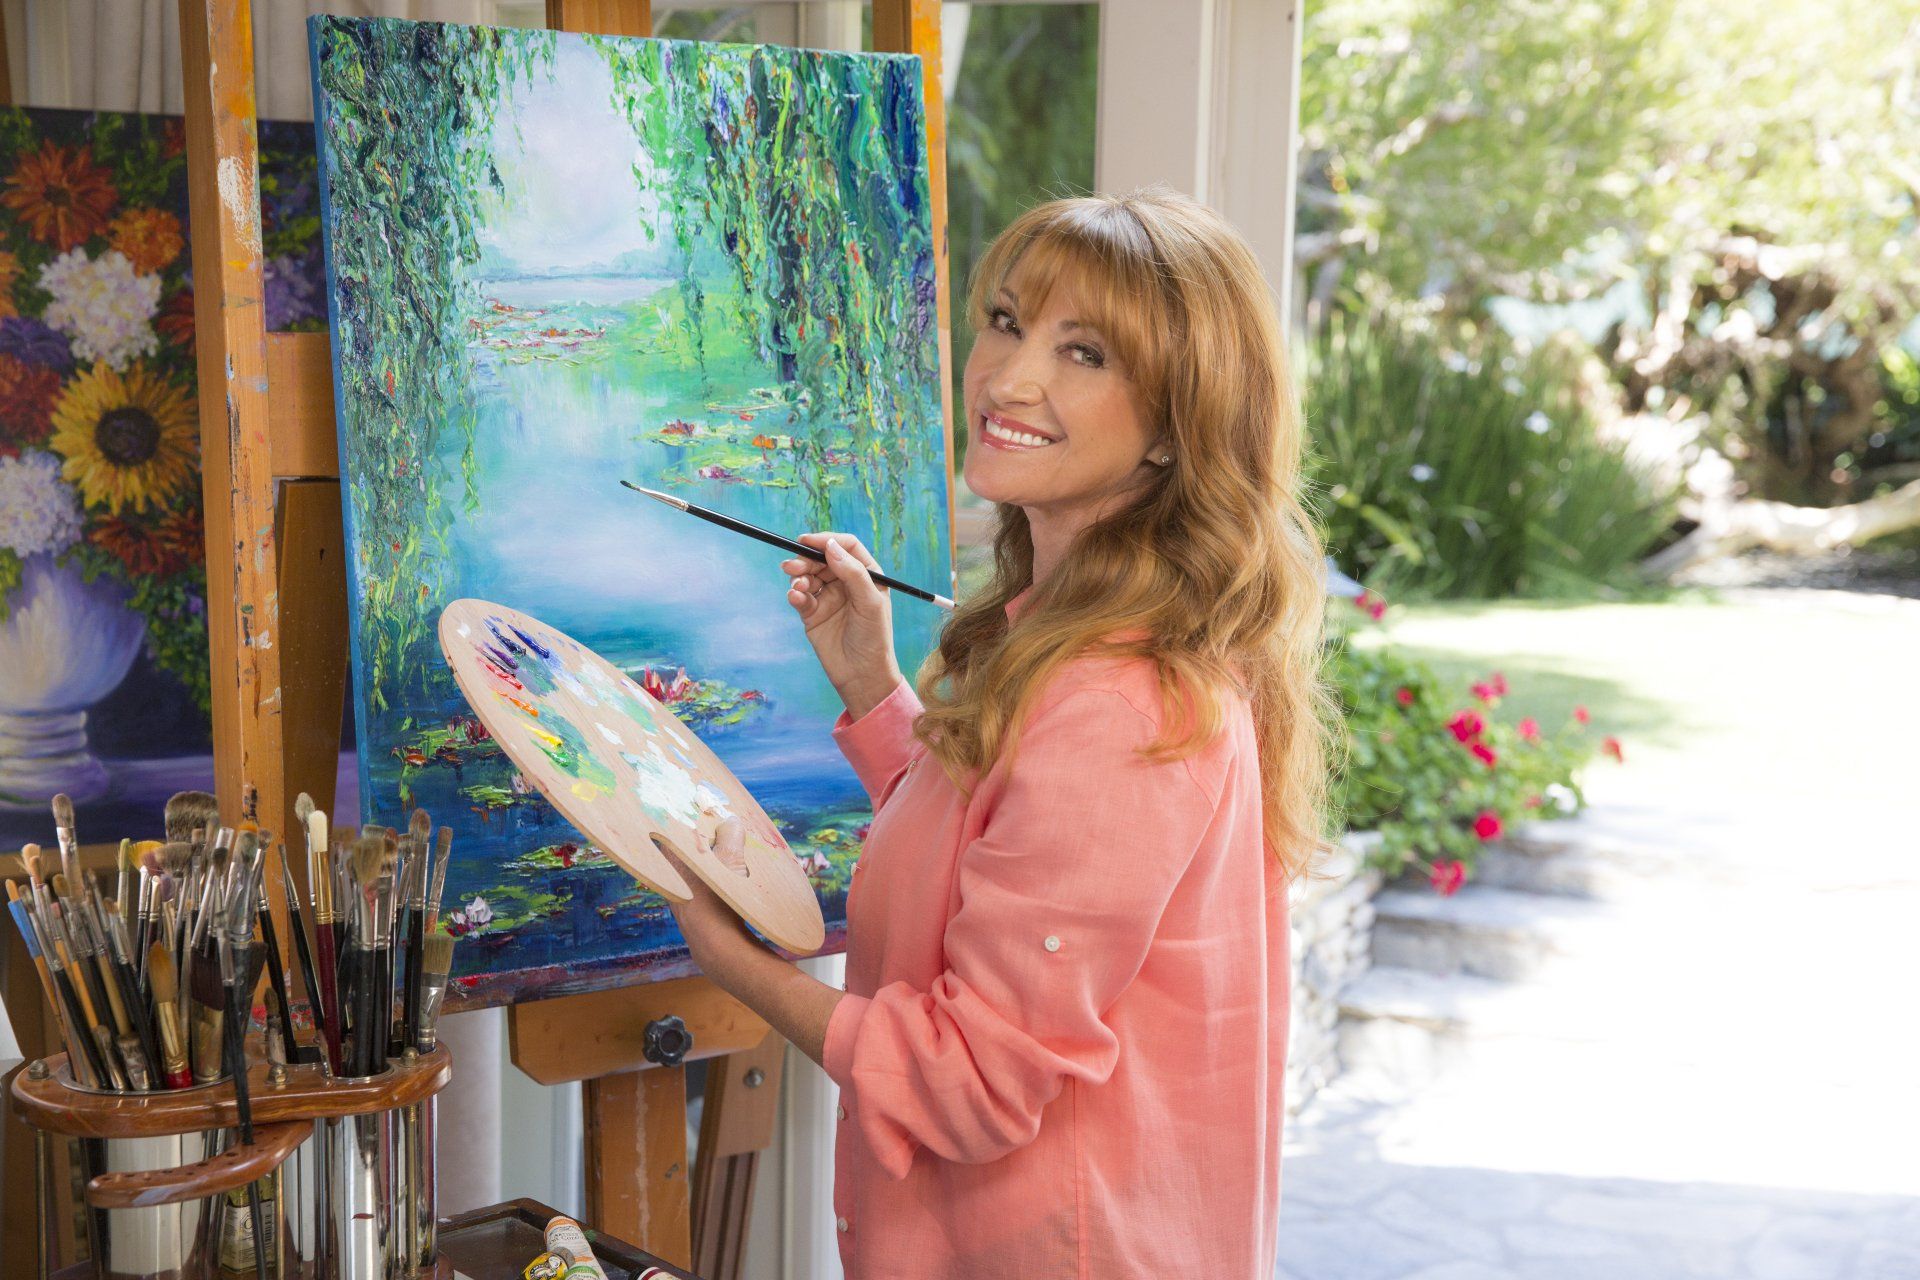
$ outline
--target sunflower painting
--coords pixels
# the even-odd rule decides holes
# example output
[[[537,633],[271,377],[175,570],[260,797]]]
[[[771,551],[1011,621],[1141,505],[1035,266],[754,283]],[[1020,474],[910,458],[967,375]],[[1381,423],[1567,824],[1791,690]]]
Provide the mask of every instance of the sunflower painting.
[[[78,802],[83,840],[156,836],[167,795],[212,784],[205,560],[183,124],[171,117],[0,108],[0,847],[50,838],[47,798],[64,791]],[[265,123],[260,128],[267,320],[273,329],[318,328],[325,320],[312,126]]]

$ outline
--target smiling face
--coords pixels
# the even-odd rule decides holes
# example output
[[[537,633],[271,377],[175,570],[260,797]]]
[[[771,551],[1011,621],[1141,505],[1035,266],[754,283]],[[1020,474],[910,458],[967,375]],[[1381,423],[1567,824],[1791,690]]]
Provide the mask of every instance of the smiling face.
[[[1111,338],[1090,323],[1070,280],[1056,280],[1037,306],[1023,302],[1018,269],[985,301],[986,315],[966,366],[963,389],[970,436],[963,474],[970,489],[987,500],[1021,506],[1030,520],[1036,544],[1060,545],[1150,481],[1158,469],[1159,435],[1146,418],[1132,373],[1120,361]]]

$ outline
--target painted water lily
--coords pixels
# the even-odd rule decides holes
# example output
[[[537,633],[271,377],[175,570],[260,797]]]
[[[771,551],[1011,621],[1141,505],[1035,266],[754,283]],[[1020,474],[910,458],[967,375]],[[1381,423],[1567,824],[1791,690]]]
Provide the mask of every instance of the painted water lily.
[[[114,249],[93,260],[81,249],[75,248],[40,269],[38,284],[54,297],[44,314],[46,322],[70,337],[74,353],[81,359],[99,361],[118,371],[136,356],[154,354],[159,341],[150,323],[158,308],[161,286],[159,276],[138,273],[125,255]]]
[[[107,366],[97,365],[71,382],[54,411],[51,447],[66,459],[64,476],[77,485],[87,504],[103,506],[111,513],[165,507],[197,481],[197,445],[194,410],[184,390],[143,365],[137,365],[124,376]]]

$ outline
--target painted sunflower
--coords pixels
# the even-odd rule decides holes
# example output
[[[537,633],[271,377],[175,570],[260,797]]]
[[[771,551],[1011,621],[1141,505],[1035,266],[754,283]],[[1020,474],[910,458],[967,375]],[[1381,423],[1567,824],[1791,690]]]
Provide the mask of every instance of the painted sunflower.
[[[197,439],[194,408],[186,392],[143,364],[135,364],[123,375],[106,366],[96,366],[72,380],[54,411],[51,447],[66,459],[62,475],[78,487],[87,506],[101,505],[114,514],[164,507],[197,476]]]
[[[137,273],[146,274],[160,271],[173,262],[185,246],[181,225],[174,213],[154,208],[130,208],[114,219],[108,233],[111,245],[128,258]]]
[[[108,215],[119,199],[107,169],[94,163],[90,145],[68,148],[45,140],[39,151],[21,159],[0,193],[0,204],[17,212],[30,235],[63,253],[79,245],[106,227]]]

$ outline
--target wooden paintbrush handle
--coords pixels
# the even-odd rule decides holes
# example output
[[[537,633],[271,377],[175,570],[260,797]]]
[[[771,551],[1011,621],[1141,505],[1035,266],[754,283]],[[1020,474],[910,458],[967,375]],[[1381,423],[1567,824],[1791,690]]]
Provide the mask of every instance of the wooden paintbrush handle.
[[[256,1181],[277,1169],[312,1132],[313,1120],[305,1119],[260,1125],[252,1143],[239,1143],[204,1161],[170,1169],[101,1174],[88,1181],[84,1194],[87,1204],[102,1209],[153,1207],[213,1196]]]

